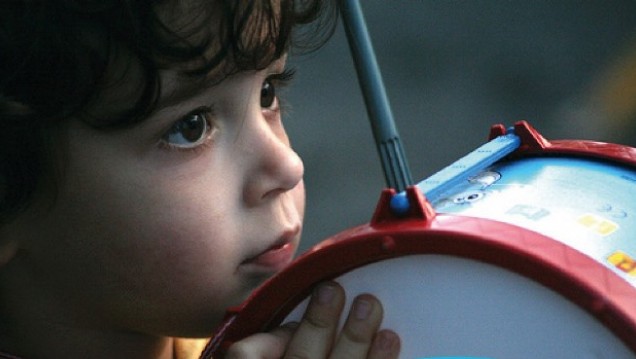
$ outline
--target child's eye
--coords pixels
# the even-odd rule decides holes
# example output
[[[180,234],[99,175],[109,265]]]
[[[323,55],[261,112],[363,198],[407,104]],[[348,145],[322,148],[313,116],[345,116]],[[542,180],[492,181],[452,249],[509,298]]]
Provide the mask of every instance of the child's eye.
[[[282,87],[286,85],[293,79],[295,72],[293,69],[288,69],[283,72],[278,74],[273,74],[266,78],[262,85],[261,90],[260,104],[262,108],[267,109],[276,109],[278,104],[278,100],[276,92],[276,87]]]
[[[263,83],[261,90],[260,104],[262,108],[270,108],[274,104],[276,100],[276,96],[275,87],[270,78],[267,78]]]
[[[171,128],[166,132],[162,138],[162,142],[169,146],[184,149],[193,148],[199,146],[207,140],[211,131],[211,126],[208,117],[211,110],[208,108],[203,108],[192,112],[173,124]]]

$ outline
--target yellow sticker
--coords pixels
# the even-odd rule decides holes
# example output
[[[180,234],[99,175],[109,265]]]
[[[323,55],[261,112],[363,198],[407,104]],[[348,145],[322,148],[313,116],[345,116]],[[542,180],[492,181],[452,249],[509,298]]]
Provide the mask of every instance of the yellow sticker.
[[[586,214],[579,218],[577,222],[587,228],[603,236],[606,236],[616,231],[620,226],[616,223],[599,216],[592,214]]]
[[[609,262],[622,271],[627,273],[633,276],[636,276],[636,261],[631,257],[625,253],[621,251],[617,251],[613,253],[608,257],[608,262]]]

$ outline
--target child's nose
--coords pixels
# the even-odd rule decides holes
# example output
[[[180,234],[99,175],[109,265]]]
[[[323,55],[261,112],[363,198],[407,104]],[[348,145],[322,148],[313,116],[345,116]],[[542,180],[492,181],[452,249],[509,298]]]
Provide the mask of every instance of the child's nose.
[[[254,171],[248,180],[249,185],[246,188],[246,200],[251,205],[256,205],[262,201],[288,191],[296,187],[303,178],[304,170],[304,166],[302,161],[298,154],[291,148],[284,129],[276,124],[269,124],[260,128],[258,139],[252,143],[253,147],[252,152],[256,158]]]

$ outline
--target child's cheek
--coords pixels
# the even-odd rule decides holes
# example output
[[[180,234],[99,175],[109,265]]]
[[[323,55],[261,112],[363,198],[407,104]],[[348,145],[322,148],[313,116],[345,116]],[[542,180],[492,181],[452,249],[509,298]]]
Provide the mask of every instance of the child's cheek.
[[[294,201],[300,217],[301,221],[301,223],[304,218],[305,204],[306,195],[305,197],[305,189],[304,182],[305,181],[301,180],[296,187],[292,190],[293,192]]]

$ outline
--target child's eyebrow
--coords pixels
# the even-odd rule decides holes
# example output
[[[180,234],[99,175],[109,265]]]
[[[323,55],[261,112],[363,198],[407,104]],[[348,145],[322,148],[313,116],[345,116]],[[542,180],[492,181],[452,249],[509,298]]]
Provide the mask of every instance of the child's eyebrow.
[[[158,112],[162,110],[176,105],[222,82],[228,76],[233,72],[224,72],[221,66],[197,79],[182,75],[177,71],[166,71],[161,76],[161,93],[156,108],[153,112]],[[273,60],[267,67],[276,69],[276,71],[282,71],[287,61],[288,53],[284,52],[280,57]]]
[[[158,112],[164,109],[172,107],[190,98],[204,90],[194,85],[192,86],[181,86],[170,88],[165,95],[160,96],[156,108],[154,112]]]
[[[228,76],[219,70],[209,73],[199,78],[191,78],[176,71],[171,71],[165,72],[161,75],[161,83],[160,96],[157,102],[155,113],[163,109],[174,106],[222,82]]]

